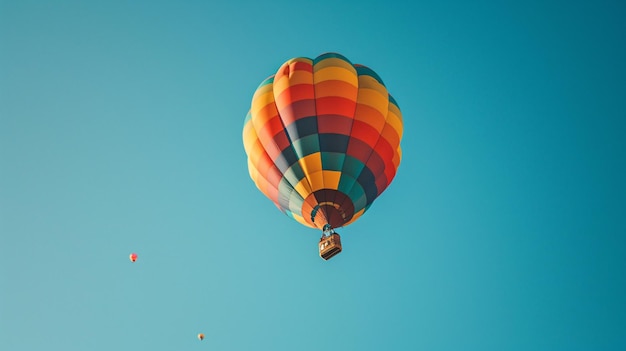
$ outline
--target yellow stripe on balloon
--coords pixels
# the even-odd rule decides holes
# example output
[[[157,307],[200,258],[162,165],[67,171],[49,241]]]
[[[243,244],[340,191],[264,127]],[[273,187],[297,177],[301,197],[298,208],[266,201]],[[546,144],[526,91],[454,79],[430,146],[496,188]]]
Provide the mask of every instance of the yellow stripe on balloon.
[[[253,99],[251,109],[251,113],[256,120],[256,116],[259,112],[267,107],[267,105],[273,105],[275,100],[274,99],[274,95],[272,91],[270,91],[263,94],[260,94]]]
[[[316,66],[314,77],[314,83],[324,82],[330,80],[335,80],[347,82],[355,87],[358,87],[358,77],[355,70],[349,70],[344,68],[338,67],[329,67],[320,69]]]
[[[324,170],[322,171],[323,181],[325,188],[333,189],[337,189],[339,185],[340,178],[342,173],[339,171],[328,170]]]
[[[335,57],[327,57],[327,58],[317,61],[314,66],[316,71],[328,67],[337,67],[346,69],[352,71],[356,74],[356,70],[352,64],[343,59]]]
[[[310,185],[306,178],[304,178],[298,182],[294,187],[294,188],[299,195],[304,199],[306,199],[312,192]]]

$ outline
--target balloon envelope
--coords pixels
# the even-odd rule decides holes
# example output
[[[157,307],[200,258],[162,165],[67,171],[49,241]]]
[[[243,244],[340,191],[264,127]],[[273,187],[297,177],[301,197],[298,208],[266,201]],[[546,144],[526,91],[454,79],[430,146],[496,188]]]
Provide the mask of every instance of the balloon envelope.
[[[204,338],[204,334],[203,333],[199,333],[198,335],[198,339],[201,340],[205,339]]]
[[[131,261],[131,262],[135,262],[136,261],[138,256],[137,255],[136,253],[131,253],[129,257]]]
[[[251,106],[244,123],[243,142],[248,158],[249,173],[257,187],[285,214],[306,226],[323,229],[327,224],[335,228],[347,225],[359,218],[388,186],[394,177],[401,160],[402,116],[397,104],[388,92],[380,77],[370,68],[352,63],[341,54],[327,53],[313,59],[299,57],[285,62],[276,73],[263,81],[254,93]]]

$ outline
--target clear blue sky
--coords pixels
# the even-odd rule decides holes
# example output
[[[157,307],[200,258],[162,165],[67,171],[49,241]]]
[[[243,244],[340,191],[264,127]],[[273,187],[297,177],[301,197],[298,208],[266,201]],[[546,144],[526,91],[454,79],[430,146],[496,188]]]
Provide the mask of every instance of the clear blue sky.
[[[203,350],[418,350],[441,351],[476,350],[626,350],[626,5],[620,1],[298,1],[4,1],[0,1],[0,350]],[[359,221],[341,230],[345,251],[326,263],[316,255],[319,233],[285,217],[257,190],[248,175],[240,131],[255,88],[289,58],[315,55],[332,50],[376,70],[398,102],[404,117],[403,161],[394,182]],[[134,264],[127,259],[132,251],[140,255]],[[198,331],[207,334],[203,342],[196,340]]]

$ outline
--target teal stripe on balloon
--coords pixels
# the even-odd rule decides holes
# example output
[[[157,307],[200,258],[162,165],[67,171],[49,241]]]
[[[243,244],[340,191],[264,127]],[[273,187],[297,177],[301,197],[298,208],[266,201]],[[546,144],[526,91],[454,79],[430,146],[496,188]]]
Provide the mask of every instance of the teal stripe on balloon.
[[[303,158],[308,155],[315,153],[320,152],[319,138],[317,134],[314,134],[292,141],[293,148],[299,158]]]
[[[305,178],[305,175],[299,163],[293,163],[283,174],[283,180],[285,180],[290,183],[292,187],[297,185],[301,180]]]
[[[367,198],[364,190],[361,184],[357,182],[357,179],[350,175],[342,174],[338,189],[349,197],[354,204],[355,208],[355,213],[362,209],[367,203]]]
[[[340,54],[336,53],[325,53],[321,55],[312,60],[314,65],[323,60],[329,58],[338,58],[345,61],[351,65],[352,65],[352,62],[344,56]]]
[[[322,152],[321,155],[323,168],[326,170],[341,171],[343,167],[343,165],[346,155],[342,153],[330,152]]]
[[[365,164],[358,159],[352,156],[346,154],[346,158],[343,167],[342,171],[356,178],[362,171],[365,167]]]
[[[290,193],[289,194],[289,207],[288,205],[289,210],[299,215],[303,215],[301,213],[304,200],[300,195],[295,189],[292,189]]]
[[[389,94],[388,96],[389,100],[389,102],[397,107],[398,107],[399,110],[399,107],[395,99]]]
[[[380,76],[371,69],[369,67],[361,65],[355,65],[355,67],[359,76],[364,75],[370,76],[375,79],[382,85],[384,86],[384,84]]]
[[[257,89],[264,86],[268,84],[272,84],[274,81],[274,79],[275,75],[271,75],[271,76],[262,81],[257,88]]]

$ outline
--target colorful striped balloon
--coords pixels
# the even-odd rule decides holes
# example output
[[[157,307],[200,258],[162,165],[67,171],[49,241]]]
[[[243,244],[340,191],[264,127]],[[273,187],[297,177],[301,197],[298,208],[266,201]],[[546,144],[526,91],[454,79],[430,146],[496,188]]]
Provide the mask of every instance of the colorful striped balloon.
[[[250,110],[244,121],[243,142],[248,158],[249,173],[258,188],[284,213],[306,226],[322,229],[328,224],[333,228],[345,226],[359,218],[388,186],[394,177],[401,160],[401,141],[403,129],[401,112],[380,78],[374,71],[362,65],[354,64],[338,53],[326,53],[314,59],[294,58],[284,63],[276,73],[263,81],[254,94]]]

